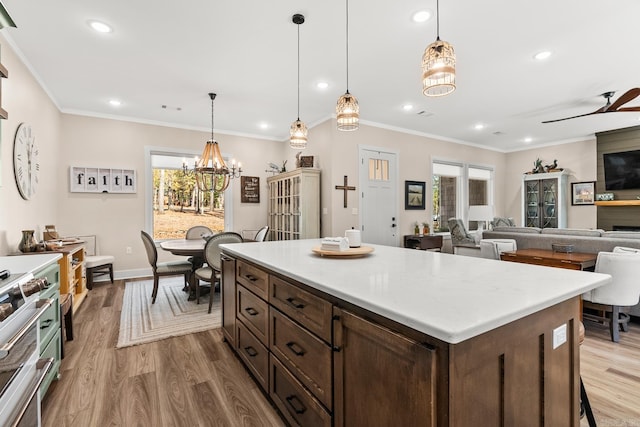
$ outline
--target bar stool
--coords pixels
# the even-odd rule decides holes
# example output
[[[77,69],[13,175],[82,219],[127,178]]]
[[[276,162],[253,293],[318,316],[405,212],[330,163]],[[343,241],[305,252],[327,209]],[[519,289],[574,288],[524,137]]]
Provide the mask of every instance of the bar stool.
[[[70,341],[73,340],[73,296],[70,294],[60,294],[60,316],[65,321],[60,323],[61,333],[61,358],[64,358],[64,341],[66,340]]]
[[[580,377],[580,417],[582,418],[583,414],[587,416],[589,427],[597,427],[597,426],[588,398],[581,376]],[[585,330],[584,326],[581,321],[579,324],[579,333],[578,337],[579,341],[579,345],[582,345],[585,337]]]

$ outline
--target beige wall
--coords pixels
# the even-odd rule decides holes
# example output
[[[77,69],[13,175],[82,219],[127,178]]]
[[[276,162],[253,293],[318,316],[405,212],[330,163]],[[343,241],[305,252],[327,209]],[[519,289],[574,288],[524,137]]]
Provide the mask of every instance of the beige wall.
[[[543,165],[553,163],[554,158],[558,160],[558,167],[567,169],[571,172],[568,182],[596,181],[596,138],[589,140],[543,147],[509,153],[507,157],[506,176],[510,178],[505,181],[504,194],[505,206],[507,214],[515,219],[518,225],[522,225],[522,174],[533,169],[535,160],[539,158],[543,161]],[[567,228],[596,228],[597,224],[596,215],[597,215],[596,206],[592,205],[584,206],[571,206],[569,201]],[[570,183],[567,189],[570,195]]]
[[[340,235],[347,229],[359,225],[359,216],[352,213],[353,208],[360,209],[358,166],[358,146],[377,147],[394,151],[398,153],[399,172],[398,177],[398,233],[400,237],[413,232],[412,224],[416,221],[422,222],[429,219],[431,210],[431,199],[427,198],[427,205],[424,211],[404,210],[404,180],[425,181],[429,187],[431,180],[431,162],[433,158],[454,160],[469,163],[492,166],[496,172],[495,204],[497,214],[505,212],[503,190],[506,179],[505,172],[506,154],[473,146],[441,141],[417,135],[413,135],[372,125],[361,124],[359,130],[354,132],[337,132],[335,118],[312,128],[309,133],[309,144],[304,155],[319,155],[322,169],[321,207],[327,208],[327,214],[322,215],[322,232],[323,236]],[[348,192],[348,208],[343,208],[343,190],[335,190],[335,185],[343,185],[343,175],[348,175],[349,185],[356,186],[356,191]]]
[[[33,228],[40,237],[44,225],[58,222],[57,203],[60,189],[58,179],[61,115],[56,107],[42,88],[13,51],[6,40],[0,34],[0,61],[8,69],[8,78],[2,80],[2,106],[8,113],[8,120],[0,120],[0,256],[16,252],[21,236],[21,230]],[[36,194],[29,201],[22,199],[16,187],[13,172],[13,144],[15,133],[19,124],[24,122],[30,124],[39,150],[40,176]]]
[[[2,122],[0,208],[0,255],[16,252],[22,229],[35,229],[39,238],[45,224],[55,224],[62,235],[97,234],[101,253],[114,254],[119,277],[134,275],[149,268],[138,232],[145,227],[145,147],[166,147],[199,153],[208,137],[208,131],[197,131],[61,113],[1,37],[2,63],[9,69],[9,78],[3,81],[2,102],[10,117]],[[391,130],[371,124],[362,124],[358,131],[345,133],[336,131],[334,118],[316,125],[310,130],[308,147],[302,154],[316,156],[316,166],[322,170],[321,205],[328,212],[321,215],[323,236],[342,234],[346,228],[359,225],[359,215],[351,213],[353,208],[360,208],[358,191],[348,193],[348,209],[343,209],[343,193],[333,188],[342,183],[344,174],[349,177],[349,184],[358,187],[358,146],[387,148],[398,153],[398,236],[411,233],[413,222],[427,220],[431,209],[429,197],[426,211],[404,211],[404,180],[426,181],[429,187],[431,176],[431,161],[435,158],[495,167],[495,215],[513,216],[521,223],[521,174],[531,168],[537,156],[549,163],[557,157],[560,167],[571,168],[573,181],[596,180],[596,139],[511,153],[504,153]],[[240,204],[239,182],[233,182],[233,230],[257,229],[267,221],[267,162],[280,164],[286,159],[288,171],[294,168],[296,151],[289,148],[287,143],[216,133],[223,153],[242,161],[245,175],[261,177],[261,204]],[[29,122],[35,131],[41,162],[41,181],[33,200],[25,201],[19,196],[13,179],[12,150],[13,135],[20,122]],[[137,170],[138,185],[136,194],[94,194],[69,192],[69,166],[128,168]],[[595,206],[570,207],[569,227],[594,227],[596,223]],[[133,248],[133,254],[125,254],[125,247]],[[161,251],[162,260],[170,257]]]
[[[98,118],[64,114],[61,137],[64,143],[61,149],[57,180],[61,187],[60,196],[58,230],[65,235],[97,234],[100,252],[116,256],[116,270],[136,270],[148,266],[139,231],[145,228],[146,193],[147,177],[145,173],[145,147],[164,147],[200,153],[210,136],[208,132],[181,129]],[[266,170],[268,161],[281,159],[284,143],[215,133],[223,154],[237,159],[242,162],[244,175],[260,177],[260,204],[241,203],[239,179],[233,180],[230,186],[232,193],[233,227],[230,231],[239,232],[244,229],[257,229],[266,224],[267,204]],[[69,193],[69,166],[116,168],[133,169],[137,171],[137,194]],[[161,260],[168,259],[169,255],[160,251]],[[127,246],[132,248],[132,254],[124,253]]]

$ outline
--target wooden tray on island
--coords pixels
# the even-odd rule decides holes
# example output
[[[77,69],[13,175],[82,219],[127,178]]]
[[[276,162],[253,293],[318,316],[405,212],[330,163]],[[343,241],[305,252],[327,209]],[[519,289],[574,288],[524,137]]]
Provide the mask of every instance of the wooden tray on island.
[[[334,251],[322,250],[320,245],[312,248],[312,251],[316,254],[323,256],[341,258],[350,258],[355,257],[364,256],[374,251],[374,248],[369,246],[362,246],[341,251]]]

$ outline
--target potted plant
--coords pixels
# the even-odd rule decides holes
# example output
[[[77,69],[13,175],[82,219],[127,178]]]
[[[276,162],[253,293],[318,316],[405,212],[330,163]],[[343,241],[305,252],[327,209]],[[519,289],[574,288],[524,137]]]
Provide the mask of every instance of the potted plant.
[[[429,223],[427,222],[423,222],[422,225],[422,231],[424,235],[428,235],[430,234]]]

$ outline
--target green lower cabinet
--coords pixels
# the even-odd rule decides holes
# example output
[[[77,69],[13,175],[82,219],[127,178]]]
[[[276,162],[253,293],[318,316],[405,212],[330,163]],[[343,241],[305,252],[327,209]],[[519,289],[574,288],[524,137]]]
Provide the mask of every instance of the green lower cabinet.
[[[59,264],[56,262],[33,274],[37,278],[46,277],[49,283],[48,288],[40,292],[40,299],[52,299],[53,303],[45,312],[39,320],[40,336],[40,358],[54,358],[53,366],[47,375],[40,388],[40,394],[41,400],[45,395],[51,382],[59,377],[59,371],[61,360],[61,332],[59,280]]]

